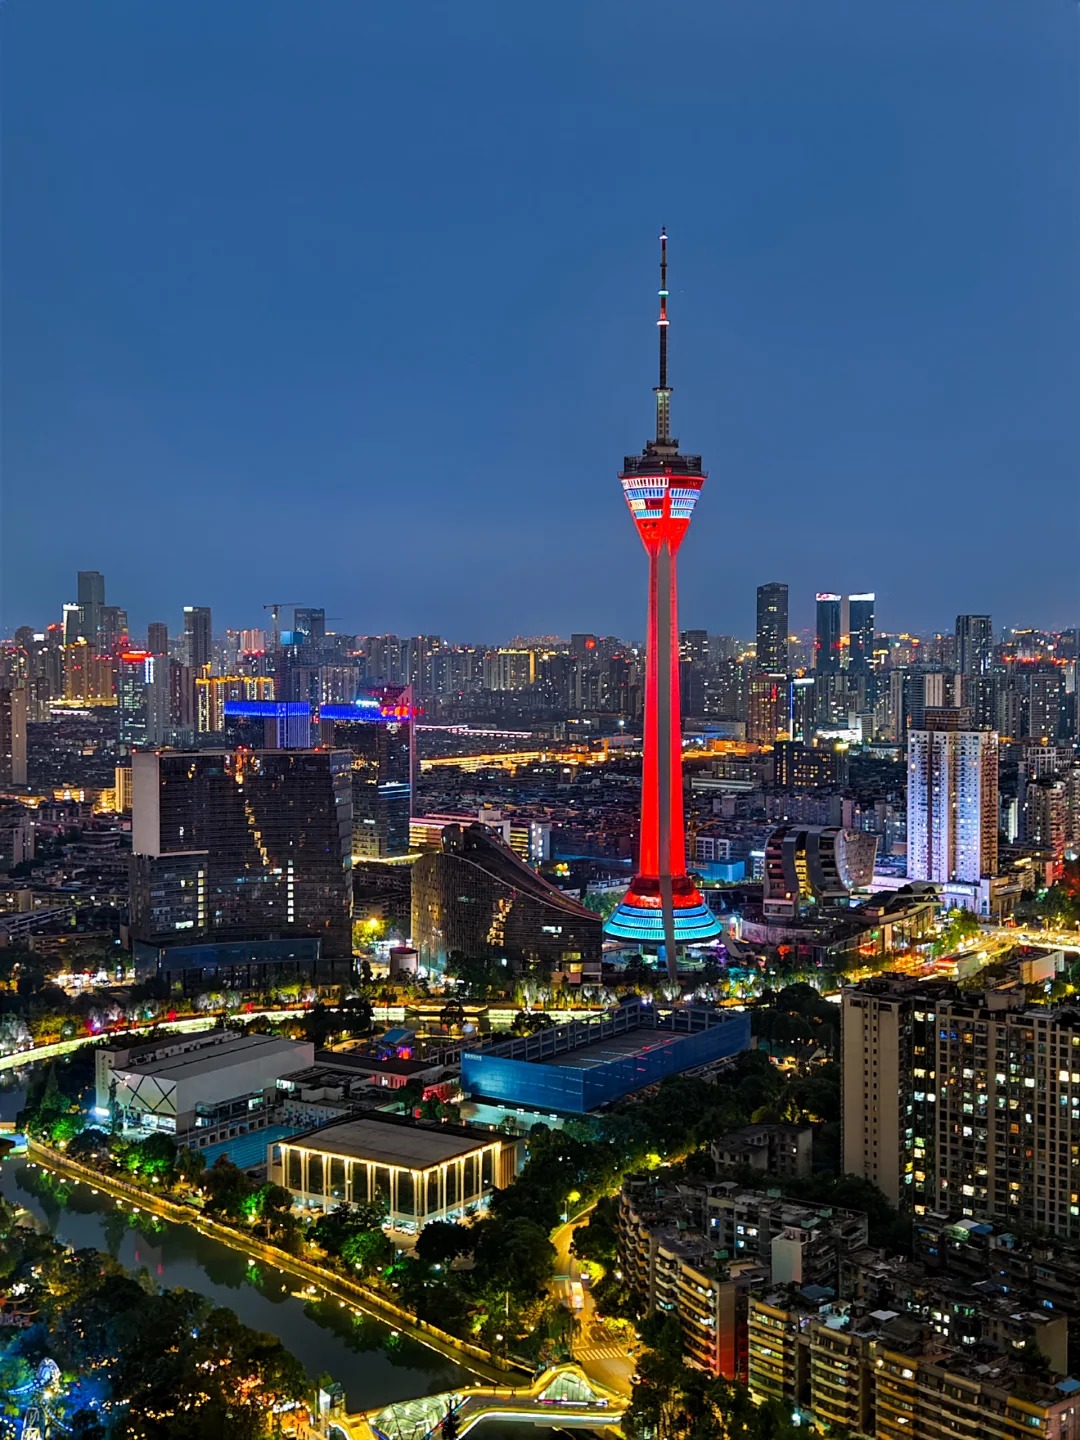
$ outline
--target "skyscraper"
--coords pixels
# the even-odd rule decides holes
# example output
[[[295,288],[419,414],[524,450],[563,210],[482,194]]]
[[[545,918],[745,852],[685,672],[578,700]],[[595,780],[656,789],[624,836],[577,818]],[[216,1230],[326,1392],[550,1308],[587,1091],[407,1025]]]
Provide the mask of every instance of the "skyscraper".
[[[385,859],[408,854],[413,787],[415,709],[410,688],[395,686],[368,691],[349,705],[322,705],[320,712],[320,733],[323,744],[350,754],[352,777],[352,854],[356,860]]]
[[[770,582],[757,587],[756,624],[756,668],[762,672],[787,672],[789,667],[788,652],[788,586],[780,582]]]
[[[185,634],[188,648],[187,663],[198,672],[212,662],[212,634],[211,611],[209,607],[199,606],[184,606]]]
[[[971,711],[958,707],[925,710],[925,727],[908,731],[908,780],[907,867],[909,879],[935,882],[946,887],[954,883],[973,888],[970,899],[975,900],[981,880],[997,875],[998,825],[998,738],[995,732],[972,729]]]
[[[979,676],[989,674],[993,663],[993,633],[990,615],[957,615],[956,620],[956,651],[958,673],[967,676]]]
[[[848,670],[857,673],[866,673],[871,669],[875,645],[875,593],[854,594],[848,597],[849,614],[848,629],[849,640],[848,653]]]
[[[163,622],[152,622],[148,625],[147,636],[147,648],[155,657],[167,660],[168,656],[168,626]]]
[[[28,784],[27,710],[27,691],[23,688],[0,688],[0,785],[13,785],[24,786]]]
[[[816,614],[815,669],[816,673],[835,673],[841,670],[841,595],[829,592],[819,592],[816,596]]]
[[[92,571],[79,571],[77,575],[77,603],[79,614],[80,633],[96,649],[98,645],[102,623],[102,613],[105,602],[105,580],[102,572]]]
[[[204,940],[265,940],[299,936],[320,938],[324,956],[351,956],[351,808],[348,755],[328,750],[184,751],[137,751],[133,756],[133,805],[131,907],[133,936],[137,941],[186,944]]]
[[[293,634],[295,643],[306,643],[318,645],[326,638],[326,623],[325,610],[321,608],[303,607],[296,606],[294,610]]]
[[[116,686],[118,721],[118,739],[126,745],[146,744],[149,738],[151,726],[150,704],[155,668],[155,658],[150,651],[124,651],[117,658],[117,675]]]
[[[700,456],[682,455],[670,429],[670,388],[667,376],[667,277],[666,232],[661,232],[659,343],[659,382],[656,388],[656,434],[639,455],[625,457],[620,485],[650,562],[646,656],[644,745],[638,870],[623,899],[606,923],[606,933],[617,939],[663,945],[670,977],[677,976],[677,944],[711,939],[721,927],[686,873],[680,706],[676,557],[705,479]]]

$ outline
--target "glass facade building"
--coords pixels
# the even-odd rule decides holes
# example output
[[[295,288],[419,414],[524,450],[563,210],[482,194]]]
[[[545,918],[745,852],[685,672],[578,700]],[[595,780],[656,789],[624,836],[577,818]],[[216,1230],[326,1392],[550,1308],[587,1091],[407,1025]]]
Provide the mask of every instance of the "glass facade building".
[[[133,757],[133,844],[131,899],[132,934],[135,941],[255,940],[307,936],[320,939],[324,956],[351,956],[351,833],[350,758],[346,753],[320,750],[243,751],[137,752]]]
[[[412,936],[423,966],[440,969],[455,951],[471,957],[503,958],[515,970],[535,966],[547,973],[559,969],[577,979],[599,977],[602,945],[600,917],[543,879],[486,827],[478,823],[465,826],[451,823],[442,832],[442,851],[421,855],[412,869]]]
[[[413,791],[415,710],[410,687],[390,686],[366,692],[350,704],[321,706],[320,731],[324,743],[351,756],[352,830],[352,855],[358,860],[379,860],[407,855]]]
[[[759,671],[788,672],[788,586],[780,582],[771,582],[757,587],[756,598],[756,667]]]

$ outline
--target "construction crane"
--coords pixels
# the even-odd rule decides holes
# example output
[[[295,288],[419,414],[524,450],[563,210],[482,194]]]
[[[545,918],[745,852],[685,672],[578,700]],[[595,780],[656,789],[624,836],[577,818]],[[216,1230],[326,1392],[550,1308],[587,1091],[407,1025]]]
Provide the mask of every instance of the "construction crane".
[[[279,622],[280,610],[285,607],[298,605],[303,602],[270,602],[263,605],[263,609],[271,612],[273,631],[273,644],[275,651],[280,648],[280,626]]]

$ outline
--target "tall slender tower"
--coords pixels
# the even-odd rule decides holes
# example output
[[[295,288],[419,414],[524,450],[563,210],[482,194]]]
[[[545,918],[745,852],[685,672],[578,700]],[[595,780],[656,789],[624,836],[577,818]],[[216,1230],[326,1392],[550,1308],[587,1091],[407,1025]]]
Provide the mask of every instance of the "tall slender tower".
[[[623,492],[649,560],[649,588],[640,845],[637,873],[623,899],[606,924],[605,931],[612,938],[662,945],[670,978],[677,977],[677,945],[708,940],[722,928],[686,874],[680,709],[676,557],[705,479],[700,456],[682,455],[670,429],[670,396],[667,372],[667,236],[660,232],[659,382],[656,388],[656,432],[640,455],[626,456],[620,477]]]

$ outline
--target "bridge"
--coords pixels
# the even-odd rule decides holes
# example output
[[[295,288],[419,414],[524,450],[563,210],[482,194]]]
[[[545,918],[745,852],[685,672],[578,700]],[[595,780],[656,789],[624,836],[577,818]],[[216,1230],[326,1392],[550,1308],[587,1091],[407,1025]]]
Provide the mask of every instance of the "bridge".
[[[331,1440],[438,1440],[441,1424],[450,1410],[456,1415],[458,1437],[462,1437],[484,1420],[527,1423],[548,1427],[600,1429],[618,1425],[628,1404],[625,1398],[589,1379],[577,1364],[563,1364],[548,1370],[535,1380],[518,1386],[474,1387],[427,1396],[333,1421],[328,1429]]]

